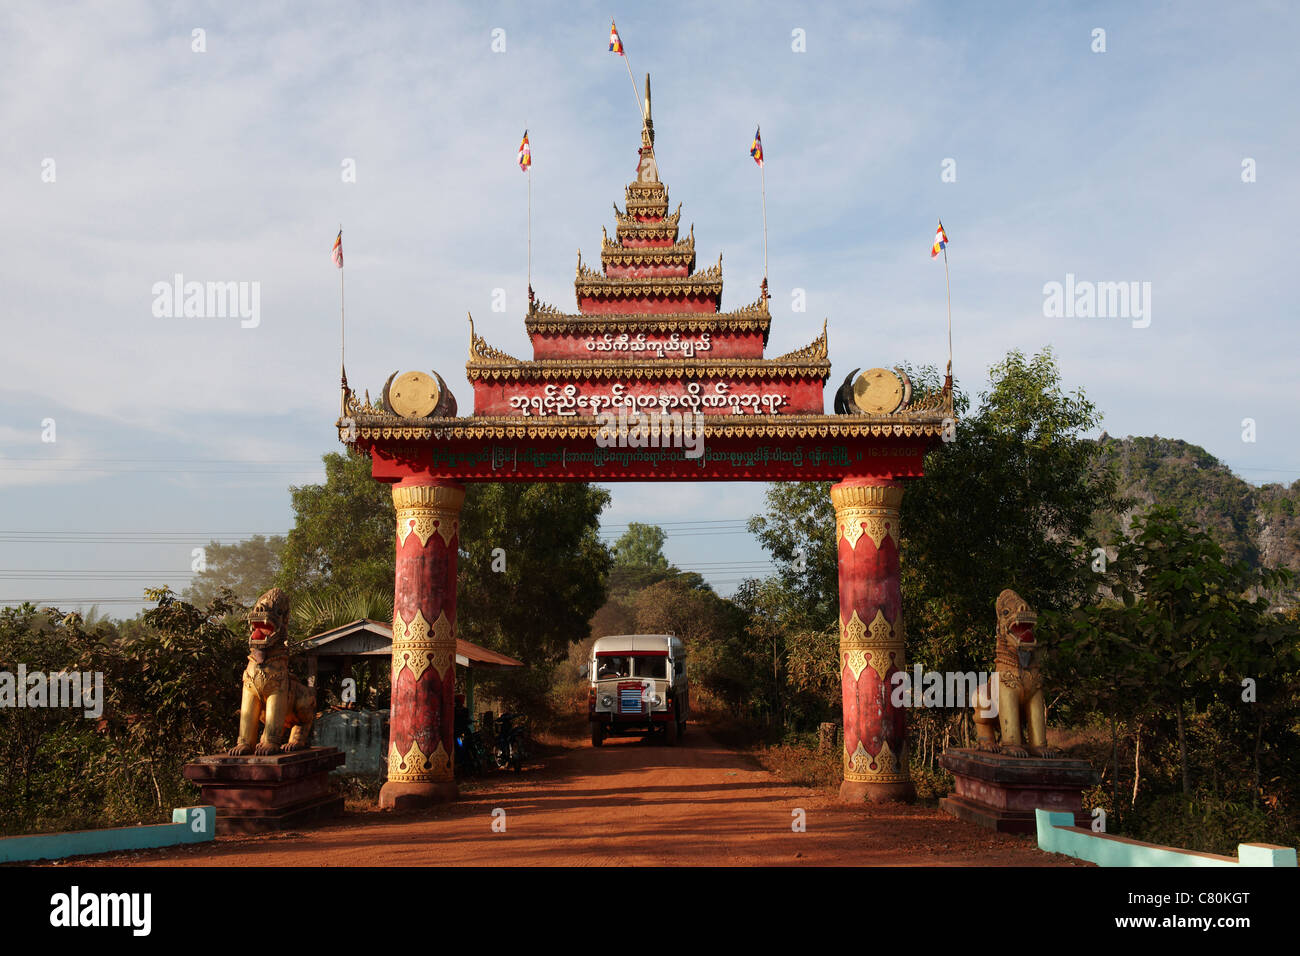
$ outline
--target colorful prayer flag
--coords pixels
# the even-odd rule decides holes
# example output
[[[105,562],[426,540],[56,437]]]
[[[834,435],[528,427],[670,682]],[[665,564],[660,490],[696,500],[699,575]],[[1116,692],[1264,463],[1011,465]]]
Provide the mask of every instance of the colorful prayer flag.
[[[940,219],[938,226],[933,245],[931,255],[933,259],[938,256],[940,252],[944,250],[949,240],[945,232]]]
[[[623,45],[613,20],[611,22],[611,31],[609,41],[609,51],[614,52],[621,56],[625,55]]]
[[[750,154],[754,159],[757,165],[761,167],[764,165],[764,158],[760,135],[760,130],[756,126],[756,133],[750,150]]]
[[[518,152],[517,160],[521,171],[527,171],[532,164],[529,140],[527,130],[525,130]]]
[[[342,231],[340,229],[332,250],[332,260],[341,270],[343,267]]]

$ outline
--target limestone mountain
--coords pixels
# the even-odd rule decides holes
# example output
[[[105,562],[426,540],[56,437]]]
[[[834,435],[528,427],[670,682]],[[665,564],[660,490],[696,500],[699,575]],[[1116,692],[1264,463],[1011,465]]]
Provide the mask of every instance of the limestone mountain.
[[[1247,560],[1253,566],[1280,567],[1300,573],[1300,479],[1289,486],[1278,484],[1252,485],[1234,474],[1229,467],[1202,448],[1182,440],[1155,436],[1118,439],[1104,435],[1099,439],[1100,463],[1117,471],[1119,494],[1129,502],[1123,513],[1097,513],[1093,527],[1103,543],[1111,547],[1128,528],[1134,515],[1156,505],[1170,505],[1205,528],[1233,557]]]

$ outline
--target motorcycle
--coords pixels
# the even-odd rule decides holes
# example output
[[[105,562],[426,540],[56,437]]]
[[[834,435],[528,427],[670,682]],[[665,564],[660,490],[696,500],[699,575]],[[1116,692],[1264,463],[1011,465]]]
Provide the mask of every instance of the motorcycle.
[[[455,765],[458,771],[463,771],[466,775],[473,776],[481,775],[493,766],[494,760],[481,741],[479,734],[470,727],[455,734]]]
[[[493,748],[495,761],[497,768],[503,770],[511,767],[517,773],[521,771],[523,762],[526,758],[526,736],[523,726],[517,726],[515,722],[523,720],[520,714],[504,713],[497,718],[496,727],[497,732]]]

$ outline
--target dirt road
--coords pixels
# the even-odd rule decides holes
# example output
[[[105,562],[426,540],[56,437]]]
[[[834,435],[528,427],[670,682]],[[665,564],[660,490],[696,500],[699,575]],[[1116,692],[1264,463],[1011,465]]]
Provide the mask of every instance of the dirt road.
[[[564,750],[517,776],[504,773],[465,791],[457,803],[405,814],[375,811],[349,814],[339,822],[296,833],[218,839],[213,845],[100,857],[95,863],[204,866],[545,865],[606,866],[655,865],[1078,865],[1075,861],[1040,852],[1031,837],[1000,836],[957,821],[938,810],[912,806],[842,806],[829,794],[783,783],[746,755],[727,749],[693,725],[678,748],[632,738],[612,740],[599,750],[577,740],[566,741]],[[806,832],[793,832],[794,810],[806,813]],[[496,809],[504,810],[505,833],[492,830]]]

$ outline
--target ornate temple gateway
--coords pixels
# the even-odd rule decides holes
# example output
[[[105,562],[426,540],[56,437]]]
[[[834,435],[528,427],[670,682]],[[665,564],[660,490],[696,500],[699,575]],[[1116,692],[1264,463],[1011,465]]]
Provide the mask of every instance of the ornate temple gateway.
[[[941,391],[914,397],[906,374],[877,367],[849,381],[835,394],[835,414],[825,414],[824,389],[830,374],[826,326],[806,347],[774,358],[764,357],[771,323],[766,278],[753,304],[724,313],[722,260],[697,270],[695,228],[683,235],[655,162],[653,121],[646,111],[635,181],[627,185],[624,209],[615,208],[615,236],[603,230],[599,271],[578,259],[575,281],[577,313],[565,313],[530,296],[525,326],[534,354],[522,360],[491,346],[471,326],[466,374],[473,391],[473,414],[464,417],[438,373],[393,373],[375,404],[343,386],[340,440],[371,458],[374,478],[391,484],[396,513],[396,569],[389,776],[379,803],[394,807],[454,796],[452,725],[458,518],[466,481],[836,481],[831,493],[837,516],[844,732],[844,800],[902,799],[910,795],[903,711],[890,704],[888,677],[906,667],[899,584],[899,517],[905,479],[921,476],[924,456],[953,421],[951,378]]]

